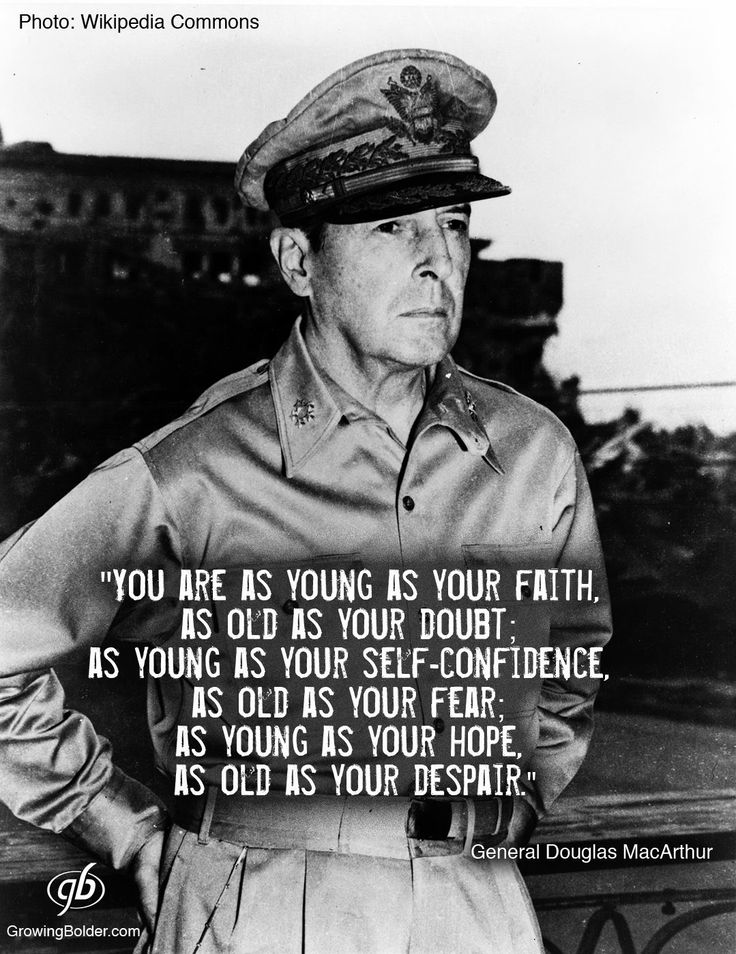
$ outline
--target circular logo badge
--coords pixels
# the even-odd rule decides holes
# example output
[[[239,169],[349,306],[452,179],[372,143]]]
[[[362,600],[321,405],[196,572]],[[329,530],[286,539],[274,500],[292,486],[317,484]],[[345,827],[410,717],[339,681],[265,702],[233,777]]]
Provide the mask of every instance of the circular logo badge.
[[[105,893],[105,887],[101,879],[90,872],[96,862],[92,862],[81,871],[69,871],[58,874],[47,885],[47,895],[53,903],[62,908],[58,916],[65,914],[69,909],[82,909],[91,907],[100,901]]]

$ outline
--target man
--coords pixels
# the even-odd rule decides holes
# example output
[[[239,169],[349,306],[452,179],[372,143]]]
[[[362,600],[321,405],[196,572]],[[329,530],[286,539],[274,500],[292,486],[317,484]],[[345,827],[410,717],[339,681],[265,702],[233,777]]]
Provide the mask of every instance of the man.
[[[508,188],[480,174],[469,143],[490,121],[496,98],[488,77],[448,54],[409,49],[372,55],[331,76],[245,150],[235,184],[246,203],[279,215],[270,243],[284,279],[306,308],[279,354],[215,385],[180,419],[107,462],[41,520],[9,540],[0,570],[4,636],[0,732],[5,742],[4,798],[20,817],[63,833],[108,863],[133,873],[156,952],[481,952],[541,951],[536,921],[514,864],[471,858],[471,844],[506,847],[525,843],[537,819],[575,774],[589,743],[595,680],[585,673],[514,681],[505,669],[492,684],[516,728],[514,760],[524,769],[523,784],[453,799],[415,797],[410,760],[400,761],[387,798],[338,798],[320,736],[318,719],[312,722],[305,761],[314,767],[313,794],[287,797],[284,768],[277,759],[241,760],[271,764],[270,793],[263,798],[222,794],[223,728],[244,723],[237,690],[243,683],[227,660],[234,651],[213,595],[210,620],[225,661],[216,702],[203,713],[208,742],[203,775],[189,787],[178,778],[173,820],[162,857],[166,813],[150,792],[111,766],[109,746],[81,715],[62,711],[62,692],[48,666],[74,647],[100,642],[108,633],[169,648],[181,638],[181,609],[173,600],[118,602],[100,572],[112,568],[162,569],[174,581],[183,568],[373,567],[377,578],[389,568],[584,568],[593,572],[600,598],[523,605],[514,610],[524,645],[595,649],[609,638],[604,583],[592,508],[580,462],[568,433],[552,415],[508,388],[477,379],[456,368],[449,355],[460,327],[468,266],[470,201],[507,194]],[[183,760],[176,726],[195,726],[197,678],[163,678],[149,683],[149,724],[160,769],[171,778]],[[444,719],[431,716],[430,700],[443,681],[428,665],[413,673],[408,722],[427,729],[433,762],[452,762]],[[361,715],[346,700],[355,675],[350,663],[331,680],[333,719],[349,728],[352,764],[374,765]],[[274,572],[265,599],[286,623],[299,605]],[[304,680],[286,678],[292,707],[283,725],[304,722]],[[244,684],[275,687],[286,680],[271,656]],[[408,621],[401,653],[411,655],[419,635]],[[481,689],[489,681],[482,673],[453,681]],[[336,634],[323,634],[324,646],[340,644]]]

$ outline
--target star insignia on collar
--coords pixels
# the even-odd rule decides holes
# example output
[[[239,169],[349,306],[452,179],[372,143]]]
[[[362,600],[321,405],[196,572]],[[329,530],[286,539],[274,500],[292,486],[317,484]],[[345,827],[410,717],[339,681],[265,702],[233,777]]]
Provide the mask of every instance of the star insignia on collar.
[[[300,399],[296,399],[290,417],[297,427],[304,426],[315,419],[314,410],[314,403]]]
[[[471,394],[468,390],[465,390],[465,399],[467,407],[468,412],[472,420],[476,423],[478,423],[478,417],[476,409],[476,405],[474,400]]]

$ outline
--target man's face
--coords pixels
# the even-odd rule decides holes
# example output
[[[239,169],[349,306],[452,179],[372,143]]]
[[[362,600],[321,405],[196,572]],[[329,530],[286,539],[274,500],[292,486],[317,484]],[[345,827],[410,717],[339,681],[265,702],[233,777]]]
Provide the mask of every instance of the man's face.
[[[367,223],[326,226],[321,250],[310,254],[311,301],[315,322],[323,333],[340,336],[359,359],[375,359],[392,366],[422,367],[437,363],[452,349],[460,330],[464,289],[470,260],[469,205],[434,209]]]

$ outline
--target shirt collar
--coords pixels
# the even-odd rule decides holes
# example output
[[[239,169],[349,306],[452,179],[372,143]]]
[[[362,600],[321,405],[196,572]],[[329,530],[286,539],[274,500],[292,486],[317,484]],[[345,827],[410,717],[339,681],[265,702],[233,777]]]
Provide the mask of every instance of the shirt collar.
[[[360,416],[355,410],[363,406],[339,387],[332,386],[323,378],[308,352],[301,331],[302,318],[298,318],[289,337],[270,363],[270,380],[286,476],[291,478],[329,437],[342,419],[353,420]],[[438,365],[421,414],[418,432],[437,424],[450,428],[456,435],[465,450],[484,459],[497,473],[503,471],[490,444],[489,438],[476,413],[472,395],[465,387],[459,369],[448,355]]]
[[[502,474],[503,470],[492,447],[487,433],[478,416],[473,395],[466,387],[460,372],[453,359],[448,355],[437,365],[433,382],[428,394],[420,423],[420,431],[434,423],[450,428],[458,438],[466,451],[474,455],[482,457],[493,469]]]
[[[342,413],[315,367],[307,350],[301,331],[302,318],[298,318],[289,336],[271,362],[269,379],[273,397],[286,476],[291,477],[311,457],[318,447],[333,431],[342,417]]]

